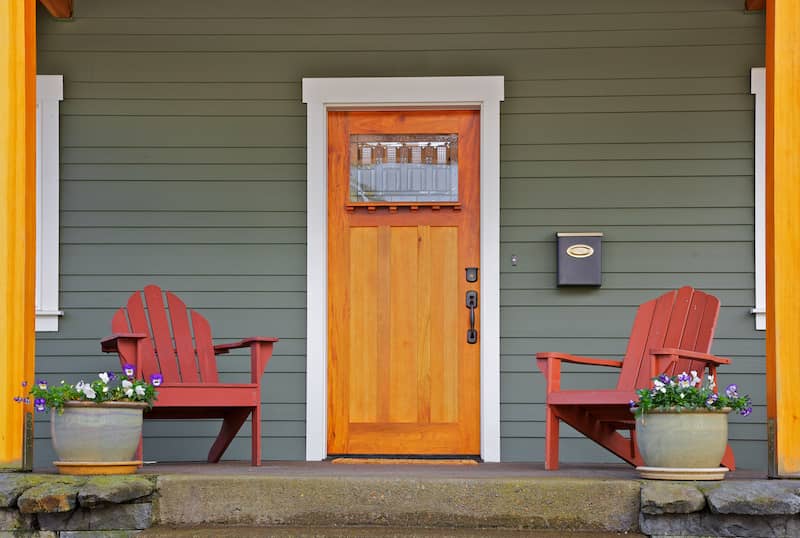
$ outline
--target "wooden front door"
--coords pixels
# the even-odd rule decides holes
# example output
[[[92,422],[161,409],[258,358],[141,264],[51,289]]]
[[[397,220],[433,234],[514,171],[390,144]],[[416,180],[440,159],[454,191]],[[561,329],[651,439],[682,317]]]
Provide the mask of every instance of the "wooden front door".
[[[467,308],[467,291],[479,291],[479,281],[467,282],[466,268],[479,268],[479,111],[467,110],[431,111],[334,111],[328,113],[328,302],[328,455],[476,455],[480,454],[479,356],[479,295],[474,309]],[[468,344],[471,317],[475,330]]]

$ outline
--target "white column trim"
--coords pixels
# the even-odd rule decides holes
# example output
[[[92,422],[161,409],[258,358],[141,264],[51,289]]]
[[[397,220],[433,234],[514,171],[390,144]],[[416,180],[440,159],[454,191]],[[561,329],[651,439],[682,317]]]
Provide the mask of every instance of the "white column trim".
[[[307,78],[303,78],[303,102],[307,104],[307,228],[308,240],[307,263],[307,352],[306,459],[312,461],[323,460],[327,455],[327,117],[328,108],[419,108],[474,107],[481,111],[481,221],[480,225],[481,277],[481,458],[488,462],[500,462],[500,354],[499,261],[500,205],[499,200],[500,102],[504,100],[504,76],[479,76],[472,77]]]
[[[37,209],[36,254],[35,331],[58,332],[59,317],[64,314],[58,307],[59,293],[59,108],[59,103],[63,98],[63,77],[59,75],[37,75],[36,144],[36,163],[37,181],[36,204]]]
[[[751,68],[751,94],[755,95],[754,171],[755,207],[754,221],[755,241],[755,306],[751,311],[755,316],[755,324],[756,330],[766,330],[766,210],[765,206],[766,198],[765,144],[766,138],[766,94],[765,67]]]

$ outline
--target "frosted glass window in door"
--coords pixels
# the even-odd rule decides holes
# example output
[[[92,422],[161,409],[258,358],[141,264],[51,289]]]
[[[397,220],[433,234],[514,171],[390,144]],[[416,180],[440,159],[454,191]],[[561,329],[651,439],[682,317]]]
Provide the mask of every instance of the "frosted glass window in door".
[[[350,135],[350,202],[385,203],[437,203],[458,202],[458,136],[454,134],[435,135]]]

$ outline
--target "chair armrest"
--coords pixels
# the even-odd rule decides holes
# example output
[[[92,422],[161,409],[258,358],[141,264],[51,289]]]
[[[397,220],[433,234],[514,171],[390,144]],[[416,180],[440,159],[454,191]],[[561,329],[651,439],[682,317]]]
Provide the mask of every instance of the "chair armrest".
[[[657,349],[651,349],[650,352],[658,360],[668,360],[687,359],[704,362],[716,366],[726,364],[730,364],[731,360],[729,358],[721,357],[705,353],[687,350],[672,348],[661,348]]]
[[[101,339],[101,350],[104,352],[119,352],[120,342],[137,342],[148,337],[148,335],[143,333],[116,333]]]
[[[546,390],[548,394],[560,390],[561,363],[564,362],[597,366],[605,366],[621,368],[622,364],[622,360],[615,360],[578,356],[555,352],[541,352],[536,354],[537,366],[545,377],[546,381]]]
[[[214,351],[215,355],[228,353],[232,349],[249,347],[251,356],[251,382],[259,385],[261,376],[265,371],[268,362],[272,355],[274,343],[280,340],[276,337],[249,337],[234,343],[214,345]]]
[[[535,354],[537,361],[549,360],[550,359],[557,359],[563,362],[567,362],[579,364],[614,367],[618,368],[622,367],[623,361],[619,360],[607,359],[579,356],[556,352],[543,352]]]
[[[273,343],[280,340],[276,337],[249,337],[236,342],[223,344],[214,345],[214,349],[215,355],[224,354],[228,353],[230,350],[235,349],[249,347],[257,343]]]

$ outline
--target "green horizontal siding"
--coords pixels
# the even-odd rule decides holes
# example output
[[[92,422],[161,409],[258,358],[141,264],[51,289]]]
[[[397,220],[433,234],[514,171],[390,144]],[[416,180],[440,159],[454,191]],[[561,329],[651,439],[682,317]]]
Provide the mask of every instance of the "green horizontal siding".
[[[64,100],[61,106],[61,305],[65,312],[58,332],[37,335],[37,374],[54,380],[93,376],[117,362],[99,351],[99,339],[107,334],[111,316],[133,290],[153,281],[175,292],[210,319],[216,337],[226,341],[257,334],[280,336],[263,382],[264,458],[303,459],[305,447],[305,277],[307,253],[306,208],[306,116],[300,93],[302,77],[504,75],[506,99],[501,107],[501,458],[510,461],[542,461],[544,383],[533,358],[536,351],[555,350],[608,358],[622,356],[637,304],[686,283],[718,295],[723,305],[713,351],[735,361],[720,371],[721,382],[737,382],[755,398],[753,416],[731,418],[731,440],[742,468],[766,469],[764,335],[753,330],[753,100],[749,92],[749,68],[763,64],[764,14],[743,12],[740,0],[564,0],[559,2],[459,0],[361,3],[356,11],[349,3],[186,0],[80,0],[71,21],[54,21],[40,8],[38,26],[38,72],[64,74]],[[598,289],[556,289],[555,233],[559,231],[603,231],[603,286]],[[203,460],[219,425],[216,421],[165,421],[145,424],[147,459]],[[561,446],[563,461],[612,462],[614,458],[565,426]],[[565,384],[577,388],[615,385],[615,374],[581,366],[565,366]],[[250,365],[246,353],[234,353],[219,363],[224,379],[245,379]],[[39,424],[35,448],[39,464],[53,459],[45,424]],[[248,425],[226,456],[245,460],[249,453]]]

